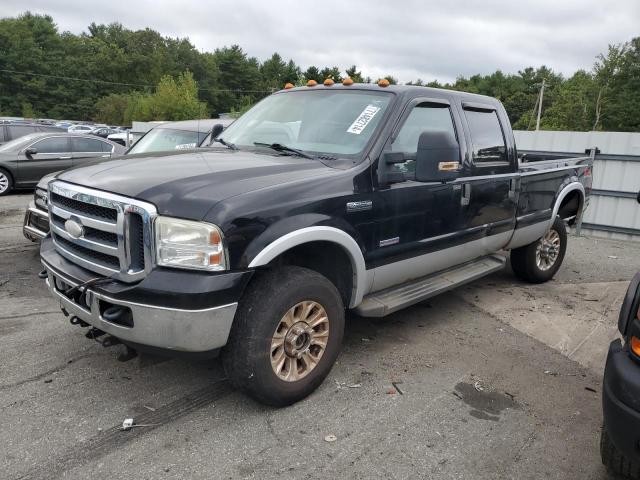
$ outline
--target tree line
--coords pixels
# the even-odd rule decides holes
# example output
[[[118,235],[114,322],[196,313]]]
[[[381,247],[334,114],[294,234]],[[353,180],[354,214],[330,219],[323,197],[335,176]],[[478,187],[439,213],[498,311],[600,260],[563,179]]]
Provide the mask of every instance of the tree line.
[[[14,18],[0,18],[0,115],[100,121],[111,124],[130,124],[131,120],[173,120],[213,116],[228,112],[242,112],[261,98],[289,83],[301,85],[312,79],[321,82],[328,78],[338,81],[350,76],[356,83],[378,81],[365,75],[354,65],[344,70],[336,66],[309,66],[303,69],[291,59],[286,60],[276,53],[263,62],[249,55],[238,45],[219,48],[212,52],[200,52],[188,39],[165,37],[153,29],[130,30],[117,23],[106,25],[92,23],[82,35],[59,31],[52,16],[26,13]],[[516,129],[534,129],[539,92],[544,79],[545,87],[542,108],[541,129],[576,130],[640,131],[640,36],[625,43],[611,46],[596,58],[593,65],[566,77],[545,66],[525,68],[515,74],[505,74],[499,70],[491,74],[459,77],[452,83],[416,79],[408,84],[452,89],[493,96],[502,101]],[[387,78],[392,85],[399,82],[391,74]]]

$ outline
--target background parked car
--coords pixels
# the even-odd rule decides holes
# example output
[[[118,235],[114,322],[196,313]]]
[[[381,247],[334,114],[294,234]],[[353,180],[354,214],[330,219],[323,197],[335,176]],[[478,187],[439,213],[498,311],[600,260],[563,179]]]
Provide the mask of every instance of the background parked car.
[[[90,133],[95,128],[94,126],[86,125],[73,125],[69,127],[68,126],[67,132],[70,133]]]
[[[12,122],[0,125],[0,144],[2,144],[29,134],[41,132],[64,132],[65,130],[49,125]]]
[[[90,132],[90,134],[98,136],[103,138],[107,138],[108,136],[113,134],[120,133],[119,131],[109,127],[98,127]]]
[[[124,148],[120,145],[98,137],[60,133],[37,133],[24,136],[0,146],[0,195],[5,195],[15,188],[33,188],[44,175],[76,166],[81,165],[84,159],[98,157],[109,158],[124,153]]]

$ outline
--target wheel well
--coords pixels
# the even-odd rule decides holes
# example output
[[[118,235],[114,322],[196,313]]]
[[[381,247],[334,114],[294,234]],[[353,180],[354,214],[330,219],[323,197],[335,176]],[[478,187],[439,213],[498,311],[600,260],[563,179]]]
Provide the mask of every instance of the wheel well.
[[[574,190],[569,193],[566,196],[562,201],[559,209],[558,210],[558,215],[563,219],[567,219],[572,217],[576,217],[579,213],[582,207],[583,200],[582,195],[578,190]],[[572,224],[575,220],[575,218],[570,221]]]
[[[352,295],[353,281],[353,268],[349,256],[341,246],[335,243],[326,241],[314,241],[294,247],[284,252],[270,262],[268,266],[293,265],[311,269],[321,274],[331,281],[340,293],[344,304],[348,306]]]

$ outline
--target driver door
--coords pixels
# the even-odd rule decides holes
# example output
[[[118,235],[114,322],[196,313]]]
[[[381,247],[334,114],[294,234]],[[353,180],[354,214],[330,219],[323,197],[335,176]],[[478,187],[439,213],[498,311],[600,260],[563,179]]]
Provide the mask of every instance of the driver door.
[[[35,186],[42,177],[50,173],[70,168],[72,165],[72,155],[68,137],[64,136],[54,136],[35,141],[20,151],[18,159],[17,180],[20,185],[25,186]],[[27,149],[35,149],[35,152],[27,154]]]
[[[455,236],[462,228],[459,222],[460,215],[461,187],[454,182],[420,182],[415,180],[415,160],[408,160],[393,167],[404,175],[405,180],[380,189],[374,194],[373,208],[376,221],[375,244],[367,259],[368,266],[374,267],[373,292],[420,277],[455,264],[458,258],[437,253],[455,244]],[[412,102],[403,116],[400,126],[391,137],[390,151],[403,153],[407,156],[416,157],[419,135],[425,131],[443,131],[458,139],[461,129],[448,101],[443,99],[419,99]]]

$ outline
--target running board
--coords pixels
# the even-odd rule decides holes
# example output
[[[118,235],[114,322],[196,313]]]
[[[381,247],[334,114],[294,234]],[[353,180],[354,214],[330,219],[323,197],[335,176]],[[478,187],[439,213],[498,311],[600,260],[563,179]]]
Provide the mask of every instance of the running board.
[[[506,262],[506,258],[498,254],[485,257],[421,278],[365,296],[361,304],[354,309],[357,314],[367,317],[382,317],[442,293],[480,278],[503,268]]]

